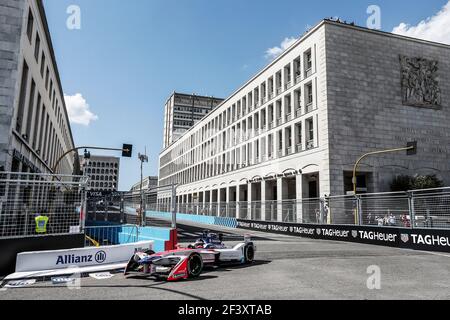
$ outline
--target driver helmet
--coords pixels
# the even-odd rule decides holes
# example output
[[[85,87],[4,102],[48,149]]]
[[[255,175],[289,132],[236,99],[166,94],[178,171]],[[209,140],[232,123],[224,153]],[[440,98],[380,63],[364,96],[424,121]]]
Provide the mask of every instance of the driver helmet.
[[[200,239],[196,241],[194,245],[195,248],[203,248],[205,244],[204,240]]]

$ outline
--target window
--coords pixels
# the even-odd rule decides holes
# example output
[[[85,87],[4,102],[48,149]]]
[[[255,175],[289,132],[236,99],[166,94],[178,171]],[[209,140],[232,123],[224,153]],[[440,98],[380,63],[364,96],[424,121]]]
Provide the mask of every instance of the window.
[[[32,38],[34,25],[34,18],[30,8],[28,15],[27,30],[27,35],[30,42],[30,43],[32,42]]]
[[[306,71],[308,71],[312,69],[312,54],[310,49],[306,54],[305,57],[305,61],[306,59],[305,63],[306,63],[305,67]]]
[[[46,72],[45,85],[45,89],[48,90],[49,78],[49,69],[47,66]]]
[[[32,80],[29,99],[28,112],[26,124],[26,130],[25,132],[26,136],[24,137],[28,142],[30,137],[31,131],[32,119],[34,107],[34,103],[36,87],[35,81],[32,78]]]
[[[305,88],[306,94],[307,95],[306,97],[307,105],[311,105],[313,102],[313,90],[312,83],[308,83]]]
[[[46,58],[44,52],[42,52],[41,59],[41,64],[40,73],[42,78],[44,77],[44,73],[45,67]]]
[[[35,48],[34,55],[37,63],[38,61],[39,63],[40,44],[40,38],[37,32],[36,33]]]
[[[18,108],[16,120],[16,131],[20,132],[21,131],[24,112],[24,107],[26,98],[26,94],[28,82],[28,77],[29,69],[27,64],[24,59],[23,63],[22,74],[22,76],[19,100]]]

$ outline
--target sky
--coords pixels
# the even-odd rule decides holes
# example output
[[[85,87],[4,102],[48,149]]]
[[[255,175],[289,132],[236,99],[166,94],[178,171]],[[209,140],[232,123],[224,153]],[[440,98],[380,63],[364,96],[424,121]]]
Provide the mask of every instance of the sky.
[[[340,1],[330,0],[300,1],[288,0],[267,1],[254,0],[44,0],[49,26],[76,146],[84,145],[121,148],[123,143],[134,144],[134,154],[132,159],[121,158],[119,189],[124,191],[140,180],[140,165],[137,155],[147,150],[150,162],[144,166],[144,175],[158,175],[158,156],[162,148],[164,104],[173,91],[226,98],[260,70],[310,28],[324,18],[335,17],[364,26],[375,21],[372,17],[378,17],[378,11],[368,10],[369,6],[378,5],[381,30],[407,35],[450,44],[450,0],[413,1],[409,0],[381,1],[349,0]],[[93,152],[92,154],[121,155],[117,152]]]

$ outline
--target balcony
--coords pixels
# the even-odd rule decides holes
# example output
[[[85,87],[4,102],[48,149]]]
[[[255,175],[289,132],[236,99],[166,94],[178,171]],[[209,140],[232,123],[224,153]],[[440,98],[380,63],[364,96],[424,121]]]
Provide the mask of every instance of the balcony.
[[[306,109],[305,112],[308,113],[313,111],[314,109],[313,103],[311,102],[306,105]]]
[[[286,83],[285,86],[285,90],[287,90],[291,88],[292,86],[292,82],[290,81]]]
[[[292,147],[288,147],[287,149],[286,147],[285,153],[286,151],[286,155],[291,155],[292,153]]]
[[[300,74],[296,76],[295,80],[295,84],[296,84],[300,83],[301,79],[301,75]]]
[[[272,122],[269,122],[269,129],[273,129],[274,127],[274,121],[270,121]]]
[[[307,78],[312,75],[312,67],[309,67],[309,69],[305,70],[305,77]]]
[[[281,117],[277,119],[277,126],[279,126],[283,123],[283,119]]]
[[[273,99],[274,95],[272,91],[271,94],[270,92],[268,96],[269,100]]]
[[[281,149],[280,148],[277,152],[277,157],[279,158],[283,156],[283,150]]]
[[[298,109],[297,107],[295,114],[296,112],[296,117],[300,117],[302,115],[302,111],[300,106]]]
[[[314,148],[314,140],[309,140],[307,143],[306,149],[309,150]]]
[[[302,152],[303,150],[303,145],[300,143],[296,145],[296,153]]]
[[[282,92],[282,87],[281,86],[277,88],[276,91],[276,95],[280,95]]]
[[[292,115],[293,114],[289,113],[285,115],[285,122],[290,122],[288,121],[292,120]]]

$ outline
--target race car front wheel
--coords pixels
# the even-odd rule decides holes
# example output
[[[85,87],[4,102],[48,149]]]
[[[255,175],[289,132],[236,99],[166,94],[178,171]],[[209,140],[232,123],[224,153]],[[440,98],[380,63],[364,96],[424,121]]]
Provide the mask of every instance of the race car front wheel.
[[[247,245],[244,249],[244,253],[245,263],[249,264],[253,262],[254,261],[254,257],[255,251],[253,245]]]
[[[203,261],[201,257],[198,253],[194,253],[189,256],[187,268],[188,268],[188,274],[189,278],[194,278],[199,277],[203,269]]]

